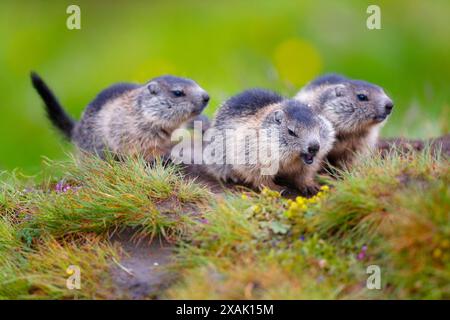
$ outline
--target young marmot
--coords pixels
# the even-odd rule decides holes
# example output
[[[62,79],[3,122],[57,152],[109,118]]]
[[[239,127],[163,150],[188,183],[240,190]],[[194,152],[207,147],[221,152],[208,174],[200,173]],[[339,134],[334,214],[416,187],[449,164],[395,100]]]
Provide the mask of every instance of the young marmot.
[[[151,162],[155,157],[165,155],[171,148],[171,133],[182,124],[200,114],[208,103],[209,99],[208,93],[192,80],[168,75],[155,78],[142,85],[127,83],[115,84],[100,92],[97,96],[87,107],[80,121],[76,122],[66,113],[47,85],[36,73],[32,73],[31,77],[33,85],[45,103],[47,114],[53,125],[82,150],[97,154],[103,158],[108,151],[117,156],[130,155],[140,155]]]
[[[331,148],[334,140],[334,131],[330,122],[323,117],[314,113],[311,109],[295,100],[287,100],[275,93],[260,89],[254,89],[245,91],[231,98],[220,107],[210,129],[203,138],[210,141],[207,147],[211,153],[204,151],[204,159],[207,171],[219,180],[236,182],[245,184],[257,189],[265,186],[281,192],[283,188],[275,182],[279,178],[297,187],[302,194],[311,195],[317,193],[318,187],[314,180],[315,174],[320,167],[322,159]],[[245,161],[230,163],[235,155],[244,157]],[[248,161],[251,154],[258,155],[257,161],[252,162]],[[264,160],[260,157],[263,153],[269,156]],[[257,132],[252,138],[248,133]],[[276,147],[270,152],[266,151],[272,147]],[[273,167],[276,170],[266,170]]]
[[[315,112],[324,116],[332,123],[336,133],[336,142],[327,157],[328,162],[334,167],[341,168],[346,168],[353,162],[357,154],[364,154],[375,148],[377,142],[380,129],[393,109],[393,103],[381,87],[361,80],[352,80],[340,75],[331,74],[317,78],[298,92],[294,99],[306,104]]]

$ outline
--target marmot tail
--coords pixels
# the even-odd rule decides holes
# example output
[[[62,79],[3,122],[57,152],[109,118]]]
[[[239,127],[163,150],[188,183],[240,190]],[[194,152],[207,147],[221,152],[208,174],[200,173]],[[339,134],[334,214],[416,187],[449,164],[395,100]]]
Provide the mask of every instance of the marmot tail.
[[[36,90],[44,102],[46,107],[47,116],[56,128],[60,130],[66,138],[71,139],[73,130],[75,125],[75,121],[66,113],[53,93],[40,76],[34,72],[31,72],[31,78],[33,86]]]

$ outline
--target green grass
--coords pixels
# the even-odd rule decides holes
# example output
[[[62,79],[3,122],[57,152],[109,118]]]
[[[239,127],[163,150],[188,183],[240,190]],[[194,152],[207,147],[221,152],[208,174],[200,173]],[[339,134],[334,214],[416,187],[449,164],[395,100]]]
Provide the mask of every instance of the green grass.
[[[30,244],[34,238],[44,232],[56,237],[74,234],[91,232],[99,234],[119,228],[130,227],[140,229],[141,234],[152,237],[156,234],[161,234],[167,237],[183,232],[183,226],[186,219],[180,212],[184,206],[194,203],[201,203],[208,195],[208,191],[190,181],[184,181],[179,171],[174,167],[164,168],[160,162],[152,168],[141,159],[130,159],[122,163],[113,160],[105,161],[92,157],[85,157],[80,161],[73,160],[65,163],[48,162],[47,166],[52,167],[62,166],[68,172],[60,182],[44,177],[45,182],[36,187],[12,190],[9,185],[5,184],[2,205],[7,213],[16,214],[21,222],[21,234]]]
[[[170,298],[276,299],[331,298],[450,299],[450,224],[450,194],[449,183],[450,173],[448,160],[433,157],[427,152],[404,158],[394,152],[384,159],[378,157],[362,162],[350,172],[343,172],[340,180],[328,179],[332,190],[323,192],[317,199],[307,200],[300,198],[295,201],[280,198],[276,193],[267,191],[259,195],[244,196],[232,195],[220,201],[206,213],[207,224],[201,224],[185,245],[180,247],[180,269],[186,279],[167,293]],[[366,290],[366,267],[373,264],[378,265],[382,272],[382,290]]]
[[[110,267],[112,259],[118,259],[119,250],[91,235],[89,236],[78,236],[76,240],[60,240],[48,239],[37,244],[31,249],[27,249],[15,262],[15,266],[1,266],[4,272],[0,284],[0,298],[7,299],[101,299],[122,298],[114,284],[110,272]],[[70,275],[67,270],[72,265],[79,267],[82,273],[82,286],[80,290],[68,290],[66,286],[66,280]]]
[[[126,298],[126,294],[118,291],[110,273],[111,267],[120,262],[123,250],[118,244],[110,245],[109,234],[125,228],[134,228],[138,237],[165,237],[177,246],[175,263],[169,268],[177,275],[177,281],[161,294],[163,298],[200,299],[368,299],[450,299],[450,219],[449,161],[425,151],[404,157],[394,152],[385,157],[376,156],[361,162],[349,172],[341,172],[340,178],[321,177],[327,186],[314,198],[285,199],[275,192],[266,189],[261,194],[229,192],[220,196],[213,195],[204,187],[184,178],[177,167],[149,166],[139,159],[128,159],[124,162],[104,161],[90,157],[64,162],[48,162],[37,183],[32,179],[21,178],[18,173],[6,175],[0,191],[0,298],[53,299],[93,299]],[[69,265],[80,265],[83,271],[83,289],[71,291],[65,288],[66,270]],[[366,267],[377,264],[381,269],[382,290],[367,290]],[[62,176],[49,176],[49,169],[65,172]]]
[[[18,174],[10,175],[1,186],[0,195],[0,298],[102,298],[121,297],[114,294],[109,272],[113,257],[117,257],[120,249],[111,247],[106,240],[113,233],[131,227],[135,233],[135,239],[146,237],[148,242],[156,236],[172,241],[182,236],[198,215],[196,207],[206,203],[210,192],[191,181],[184,180],[178,169],[172,166],[165,167],[159,162],[151,167],[141,159],[128,159],[124,162],[106,161],[87,156],[77,160],[55,163],[48,160],[40,183],[35,185],[28,181],[18,178]],[[66,268],[70,265],[78,265],[83,271],[84,290],[79,291],[68,291],[65,286]],[[67,172],[61,180],[46,175],[49,168]]]

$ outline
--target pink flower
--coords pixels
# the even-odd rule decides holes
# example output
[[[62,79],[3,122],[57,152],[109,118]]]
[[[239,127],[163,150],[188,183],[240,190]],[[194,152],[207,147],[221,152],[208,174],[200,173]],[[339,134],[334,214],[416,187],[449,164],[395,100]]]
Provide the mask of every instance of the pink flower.
[[[58,182],[55,187],[55,191],[58,193],[65,193],[69,191],[70,190],[76,191],[81,187],[74,187],[68,184],[64,184],[64,183],[62,180]]]
[[[360,261],[365,259],[366,257],[367,249],[368,249],[367,245],[363,245],[360,252],[357,255],[357,259],[360,260]]]

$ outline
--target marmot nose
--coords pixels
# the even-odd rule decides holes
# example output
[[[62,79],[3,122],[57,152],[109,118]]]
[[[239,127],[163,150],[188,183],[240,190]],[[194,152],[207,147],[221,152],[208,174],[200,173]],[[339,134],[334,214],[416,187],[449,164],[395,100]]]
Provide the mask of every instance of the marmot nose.
[[[205,92],[202,96],[203,101],[204,103],[208,103],[210,99],[210,96],[206,93]]]
[[[392,101],[388,101],[385,105],[385,110],[386,114],[390,114],[391,113],[394,106]]]
[[[317,143],[313,143],[309,145],[307,151],[308,149],[308,153],[312,155],[316,155],[317,153],[320,149],[320,145]]]

